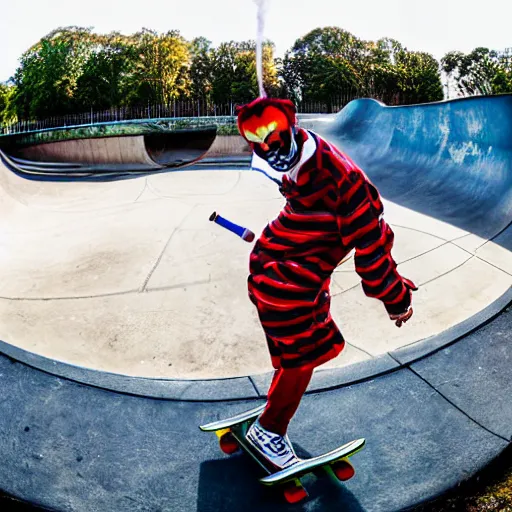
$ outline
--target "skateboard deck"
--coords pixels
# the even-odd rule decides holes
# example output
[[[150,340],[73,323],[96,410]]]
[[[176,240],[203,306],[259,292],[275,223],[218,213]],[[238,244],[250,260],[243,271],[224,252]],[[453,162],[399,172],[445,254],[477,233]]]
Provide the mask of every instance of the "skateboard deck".
[[[346,481],[354,476],[355,471],[348,459],[363,448],[365,444],[365,439],[354,440],[332,451],[319,456],[305,459],[300,458],[293,465],[283,469],[275,466],[265,457],[252,447],[245,437],[249,428],[264,409],[265,404],[254,409],[239,414],[235,416],[204,425],[198,427],[205,432],[215,432],[218,438],[220,447],[223,452],[229,454],[235,453],[241,449],[251,457],[264,471],[267,475],[259,479],[260,483],[266,486],[275,486],[282,487],[285,499],[290,503],[295,503],[304,499],[309,495],[300,480],[302,476],[321,468],[328,470],[340,481]]]

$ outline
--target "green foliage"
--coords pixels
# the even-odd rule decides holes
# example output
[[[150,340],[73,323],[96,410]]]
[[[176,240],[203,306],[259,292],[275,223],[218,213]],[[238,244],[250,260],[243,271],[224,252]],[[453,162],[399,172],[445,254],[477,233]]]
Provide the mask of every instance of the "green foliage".
[[[146,29],[130,36],[125,36],[115,32],[107,35],[95,34],[89,29],[77,27],[58,28],[43,38],[23,55],[14,79],[16,86],[15,107],[21,118],[30,119],[107,109],[112,107],[154,104],[168,104],[174,100],[187,99],[213,101],[220,104],[248,102],[258,95],[256,68],[256,43],[252,41],[224,43],[214,49],[206,38],[197,38],[188,43],[175,29],[162,34]],[[267,41],[263,46],[264,85],[268,94],[274,95],[280,90],[273,43]]]
[[[399,71],[400,76],[398,84],[402,95],[402,104],[412,104],[425,102],[438,101],[443,99],[443,92],[438,63],[431,55],[421,52],[410,52],[404,51],[397,54],[396,66]]]
[[[512,49],[507,49],[502,52],[479,47],[467,54],[460,52],[448,52],[441,60],[441,64],[444,71],[455,83],[460,95],[464,96],[475,95],[486,95],[512,92]]]
[[[237,103],[247,103],[259,95],[256,66],[256,41],[222,43],[218,48],[210,50],[211,82],[211,98],[214,103],[221,104],[230,102]],[[274,45],[267,41],[262,45],[263,77],[263,85],[268,95],[275,95],[279,88],[277,68],[273,57]]]
[[[508,48],[497,55],[498,63],[496,73],[492,80],[492,89],[494,94],[508,93],[512,93],[512,48]]]
[[[6,125],[13,123],[17,121],[16,111],[14,102],[14,98],[16,91],[14,86],[0,83],[0,123]]]
[[[322,29],[315,29],[296,41],[291,50],[285,53],[281,70],[281,75],[286,85],[284,90],[295,101],[321,101],[329,103],[333,97],[345,90],[358,88],[360,84],[359,70],[361,42],[350,33],[335,27],[329,27]]]
[[[74,99],[79,78],[95,43],[96,38],[89,29],[77,27],[69,27],[56,29],[42,39],[22,55],[21,64],[14,76],[14,83],[16,87],[14,102],[19,116],[26,119],[66,114],[74,111],[75,105]]]
[[[126,104],[155,103],[167,104],[173,100],[185,95],[189,89],[189,79],[187,73],[187,67],[189,59],[189,46],[187,42],[178,31],[170,31],[164,34],[160,35],[153,31],[145,29],[133,36],[131,42],[134,46],[132,54],[133,62],[132,72],[127,80]]]
[[[77,89],[75,97],[75,111],[100,110],[124,104],[126,95],[129,89],[128,77],[134,72],[134,57],[136,53],[136,47],[131,39],[118,33],[112,33],[100,38],[97,45],[93,47],[89,56],[82,69],[82,73],[77,82]]]
[[[396,40],[384,38],[376,42],[361,40],[345,30],[335,27],[316,29],[296,41],[292,48],[286,55],[283,63],[282,76],[287,86],[287,93],[297,101],[321,101],[327,103],[348,90],[358,91],[360,94],[379,98],[387,103],[396,103],[398,97],[400,103],[427,102],[442,99],[443,95],[438,64],[432,56],[424,53],[409,52]]]
[[[48,34],[23,54],[13,79],[13,86],[0,89],[0,123],[8,123],[17,117],[26,120],[109,109],[114,107],[168,104],[176,100],[191,100],[221,105],[246,103],[259,95],[256,66],[256,41],[225,42],[214,48],[203,36],[187,42],[176,29],[162,34],[146,29],[131,35],[95,33],[89,28],[71,26],[57,29]],[[275,59],[275,46],[270,40],[263,43],[263,83],[268,96],[288,97],[297,102],[321,102],[332,110],[340,107],[339,99],[359,96],[374,97],[388,104],[405,104],[435,101],[443,98],[439,63],[428,53],[409,51],[394,39],[384,38],[374,41],[365,41],[338,27],[331,26],[315,29],[298,39],[282,59]],[[512,91],[512,51],[499,52],[477,48],[468,55],[458,52],[449,52],[441,61],[442,68],[456,84],[461,94],[494,94]]]
[[[212,55],[211,42],[203,37],[193,39],[190,45],[191,64],[189,69],[190,89],[190,94],[193,99],[211,100],[212,94],[214,71],[212,59]]]

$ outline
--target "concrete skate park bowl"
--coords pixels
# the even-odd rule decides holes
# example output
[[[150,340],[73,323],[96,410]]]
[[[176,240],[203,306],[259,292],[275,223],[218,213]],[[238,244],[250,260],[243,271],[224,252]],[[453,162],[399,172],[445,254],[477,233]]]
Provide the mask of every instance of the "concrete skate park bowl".
[[[219,126],[225,129],[226,117],[192,119],[185,118],[144,120],[125,122],[113,122],[26,132],[0,137],[0,149],[7,154],[15,166],[19,165],[27,174],[52,176],[63,178],[83,178],[105,180],[109,176],[119,180],[123,175],[129,176],[178,168],[202,160],[211,163],[234,152],[240,157],[249,155],[249,148],[240,137],[226,136],[216,138]],[[228,131],[233,131],[234,126],[228,126]]]
[[[247,261],[252,246],[207,219],[213,211],[258,233],[284,204],[276,185],[260,173],[250,171],[246,155],[218,154],[222,162],[208,162],[209,149],[204,160],[174,169],[137,169],[126,180],[128,162],[116,171],[108,162],[81,162],[87,172],[71,172],[72,161],[28,161],[30,154],[3,155],[0,171],[0,256],[3,272],[0,284],[1,391],[0,406],[0,489],[9,495],[51,510],[195,510],[199,511],[282,510],[282,503],[258,485],[256,468],[243,456],[224,457],[212,437],[200,432],[197,426],[263,404],[271,374],[263,336],[246,293]],[[382,304],[365,297],[350,259],[334,272],[332,312],[346,338],[348,346],[339,358],[318,370],[290,428],[290,437],[301,454],[317,455],[361,436],[368,442],[364,451],[354,457],[357,475],[343,486],[320,478],[309,481],[310,497],[299,510],[391,511],[409,509],[434,498],[486,470],[490,463],[510,452],[512,405],[510,310],[512,275],[512,96],[494,96],[407,107],[387,107],[372,100],[355,100],[334,116],[302,116],[300,123],[333,141],[363,168],[385,197],[385,216],[396,234],[394,254],[400,272],[416,282],[415,316],[400,330],[387,319]]]
[[[33,162],[58,163],[99,165],[116,164],[133,170],[134,164],[138,164],[139,168],[158,169],[180,165],[200,159],[213,143],[216,135],[215,129],[201,131],[193,130],[184,130],[171,133],[156,133],[117,137],[109,137],[66,140],[41,144],[27,145],[16,150],[13,156],[24,158]]]

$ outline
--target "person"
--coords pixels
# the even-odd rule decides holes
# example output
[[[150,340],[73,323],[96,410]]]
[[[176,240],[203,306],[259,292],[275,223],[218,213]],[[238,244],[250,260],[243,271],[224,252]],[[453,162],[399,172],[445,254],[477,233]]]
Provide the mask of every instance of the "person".
[[[274,372],[263,411],[249,429],[246,436],[248,442],[280,469],[298,462],[287,433],[288,427],[310,382],[315,368],[338,356],[344,347],[345,341],[330,312],[330,281],[333,270],[353,251],[356,270],[361,279],[365,295],[382,301],[389,317],[399,327],[410,319],[412,313],[412,291],[418,290],[413,282],[401,276],[391,254],[395,234],[383,218],[383,205],[378,191],[362,170],[345,154],[314,132],[298,127],[295,105],[289,100],[261,97],[236,109],[239,134],[249,143],[253,153],[252,167],[261,170],[278,183],[286,202],[279,216],[265,227],[250,253],[248,284],[248,294],[257,311],[265,336]]]

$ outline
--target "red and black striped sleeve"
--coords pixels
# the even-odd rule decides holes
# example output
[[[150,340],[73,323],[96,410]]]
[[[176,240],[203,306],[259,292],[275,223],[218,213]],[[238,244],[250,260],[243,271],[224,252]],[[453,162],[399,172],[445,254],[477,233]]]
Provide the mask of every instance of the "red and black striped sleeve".
[[[383,302],[388,314],[400,314],[406,312],[411,303],[411,296],[410,289],[416,289],[414,284],[400,275],[397,270],[397,266],[391,254],[394,240],[394,233],[383,217],[383,205],[378,191],[368,178],[357,167],[341,174],[340,193],[338,212],[340,216],[339,224],[343,243],[346,247],[355,248],[355,268],[362,281],[362,286],[366,296],[378,299]]]

